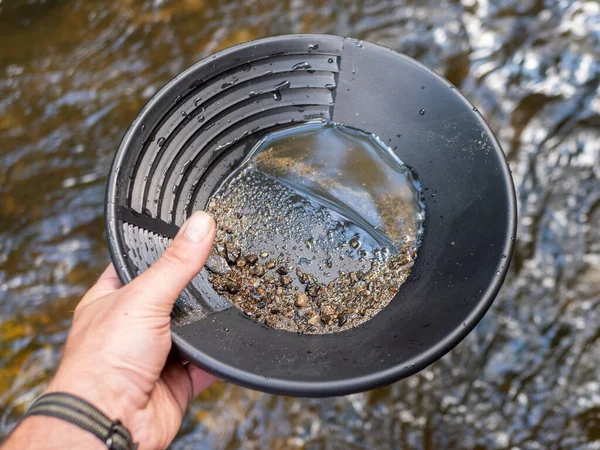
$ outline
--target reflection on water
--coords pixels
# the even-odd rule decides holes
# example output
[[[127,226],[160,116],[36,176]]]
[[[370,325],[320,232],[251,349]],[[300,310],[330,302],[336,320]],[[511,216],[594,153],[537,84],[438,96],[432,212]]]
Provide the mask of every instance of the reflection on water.
[[[292,32],[318,32],[342,34],[377,42],[408,54],[450,79],[471,99],[497,132],[507,154],[515,179],[519,204],[519,237],[510,274],[493,308],[470,336],[446,357],[418,375],[390,387],[348,397],[323,400],[302,400],[266,395],[222,383],[207,391],[194,405],[173,448],[229,449],[520,448],[594,448],[591,443],[600,440],[600,228],[600,4],[595,0],[469,0],[455,1],[213,0],[149,1],[14,0],[0,2],[0,409],[0,434],[6,434],[32,399],[40,393],[56,365],[75,303],[108,262],[103,235],[102,207],[105,177],[120,138],[135,115],[158,87],[206,54],[248,39]]]
[[[317,122],[290,128],[270,136],[246,158],[254,161],[256,169],[285,186],[329,209],[340,216],[340,220],[353,222],[362,228],[372,243],[357,241],[357,245],[364,249],[377,251],[378,244],[391,246],[390,250],[396,250],[403,239],[416,241],[422,225],[423,216],[420,200],[422,194],[410,171],[386,145],[373,135],[338,124],[325,124]]]

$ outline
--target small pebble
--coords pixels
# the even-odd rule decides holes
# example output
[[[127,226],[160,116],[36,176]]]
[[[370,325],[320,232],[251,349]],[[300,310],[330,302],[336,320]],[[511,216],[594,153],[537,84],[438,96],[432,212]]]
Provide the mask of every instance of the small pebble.
[[[239,284],[236,282],[232,280],[229,280],[231,281],[226,282],[224,286],[227,291],[232,294],[238,293],[239,292],[241,288]]]
[[[347,317],[345,313],[341,313],[337,315],[338,324],[339,326],[343,326],[347,321]]]
[[[265,272],[265,268],[262,265],[258,264],[259,265],[255,265],[251,270],[251,274],[255,276],[260,277],[264,276]]]
[[[322,311],[324,314],[329,316],[334,314],[334,309],[331,305],[327,305],[322,307]]]
[[[303,272],[302,271],[301,269],[297,268],[296,269],[296,273],[298,278],[301,283],[306,284],[308,281],[308,275]]]
[[[330,316],[328,315],[321,315],[320,320],[325,324],[329,324],[332,320]]]
[[[266,259],[269,255],[269,254],[265,252],[261,252],[263,253],[260,253],[260,257],[263,259]]]
[[[270,261],[268,261],[265,266],[268,269],[273,269],[275,266],[276,265],[274,261],[272,260]]]
[[[310,324],[316,326],[320,321],[320,317],[317,315],[315,315],[311,317],[306,321]]]
[[[231,264],[235,264],[239,258],[241,253],[241,249],[240,248],[236,243],[227,241],[225,244],[226,256],[227,261]]]
[[[350,246],[355,249],[359,248],[361,244],[361,243],[358,239],[354,238],[352,238],[349,242]]]
[[[222,256],[211,254],[208,258],[205,265],[207,269],[216,274],[223,275],[227,275],[230,273],[231,269],[227,263],[227,261]]]
[[[292,279],[290,276],[286,275],[282,275],[281,277],[280,275],[280,283],[285,286],[286,286],[292,283]]]
[[[298,307],[302,307],[306,306],[308,302],[308,298],[306,294],[301,292],[296,292],[295,305]]]
[[[246,256],[245,259],[248,264],[253,265],[258,261],[258,256],[254,254],[250,254]]]
[[[318,295],[319,291],[319,286],[316,284],[311,284],[306,286],[306,292],[309,296],[313,297],[315,297]]]

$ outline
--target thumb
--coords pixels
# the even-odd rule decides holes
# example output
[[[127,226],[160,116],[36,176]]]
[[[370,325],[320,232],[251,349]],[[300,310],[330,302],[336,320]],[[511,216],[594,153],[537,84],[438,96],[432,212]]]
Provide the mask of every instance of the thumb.
[[[200,271],[208,258],[215,236],[215,223],[213,218],[205,212],[199,211],[191,215],[180,229],[175,238],[160,258],[143,273],[132,281],[127,287],[136,292],[144,292],[142,301],[148,306],[164,307],[166,312],[170,314],[173,304],[187,285]]]

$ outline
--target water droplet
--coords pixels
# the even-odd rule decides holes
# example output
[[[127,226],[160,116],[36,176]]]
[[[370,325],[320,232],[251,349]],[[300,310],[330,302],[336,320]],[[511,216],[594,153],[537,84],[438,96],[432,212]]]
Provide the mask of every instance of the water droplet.
[[[200,104],[201,100],[201,98],[195,98],[193,102],[194,106],[198,106]]]
[[[289,80],[284,80],[286,81],[283,81],[274,86],[274,88],[277,92],[278,91],[290,88],[291,83],[290,82]]]
[[[201,115],[197,117],[197,121],[199,122],[203,122],[205,119],[206,118],[202,115]]]
[[[506,258],[507,256],[508,255],[504,254],[503,253],[502,258]]]
[[[188,114],[184,111],[180,111],[182,112],[180,113],[182,117],[186,117],[187,115]]]
[[[144,130],[146,129],[146,125],[142,124],[141,129]]]
[[[254,91],[250,91],[248,95],[249,97],[253,97],[257,95],[258,95],[258,93]]]
[[[328,63],[333,63],[334,61],[334,59],[332,58],[328,58]]]
[[[282,96],[280,92],[279,91],[275,91],[274,93],[273,91],[273,99],[276,101],[280,101],[282,100]]]
[[[180,101],[181,99],[181,95],[179,95],[175,98],[174,102],[176,103]]]
[[[225,89],[232,86],[237,82],[235,81],[230,81],[222,84],[221,88],[224,89]]]
[[[305,62],[301,62],[294,64],[292,68],[293,71],[310,69],[312,67],[309,63]]]
[[[423,109],[422,108],[419,112],[420,115],[424,115],[425,114],[425,110]]]
[[[354,69],[352,69],[352,74],[356,74],[356,70]]]
[[[320,47],[319,46],[318,44],[309,44],[308,47],[309,51],[312,50],[316,50]]]
[[[158,147],[162,147],[164,144],[166,140],[164,137],[162,137],[158,139],[157,143]]]
[[[355,40],[354,45],[359,48],[363,48],[363,46],[362,41],[356,41]]]
[[[425,89],[425,86],[423,85],[421,85],[421,89]]]

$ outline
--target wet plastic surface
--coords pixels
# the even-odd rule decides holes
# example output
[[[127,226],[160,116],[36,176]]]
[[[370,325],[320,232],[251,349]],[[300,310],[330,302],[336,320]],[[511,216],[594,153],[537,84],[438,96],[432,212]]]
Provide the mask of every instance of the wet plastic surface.
[[[330,119],[377,135],[409,166],[415,169],[424,188],[426,214],[424,238],[412,273],[390,305],[370,321],[357,328],[331,335],[301,336],[268,328],[247,318],[213,292],[201,272],[178,304],[179,328],[174,330],[174,343],[185,356],[211,372],[242,385],[288,395],[328,396],[360,391],[395,381],[423,369],[457,344],[480,320],[500,288],[512,252],[516,221],[516,208],[513,186],[502,151],[478,112],[446,81],[409,58],[370,43],[333,36],[301,35],[264,39],[228,49],[193,66],[159,92],[137,118],[127,134],[116,157],[108,186],[107,229],[113,259],[125,283],[156,258],[154,241],[140,245],[148,231],[170,237],[192,211],[203,208],[212,192],[264,134],[287,125],[317,118]],[[136,240],[122,231],[134,229]]]

